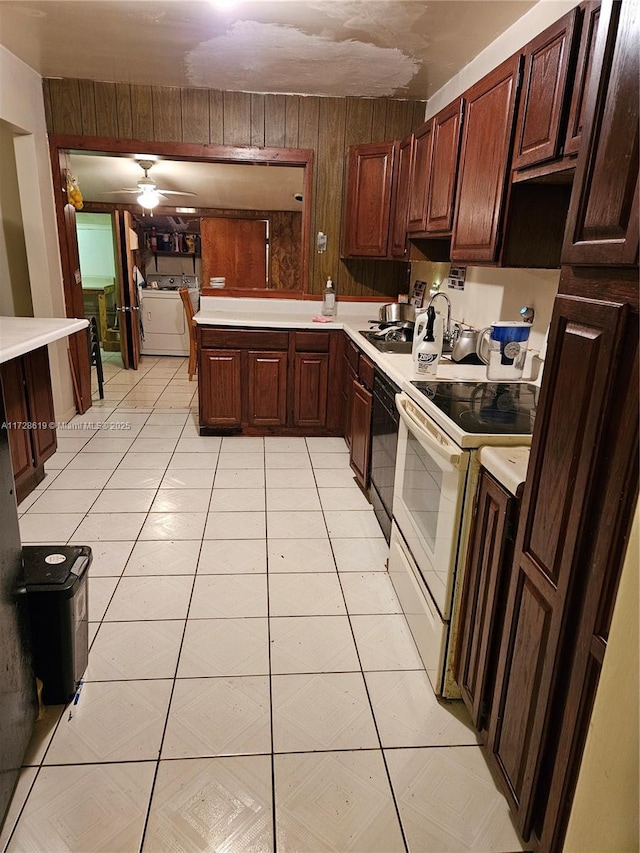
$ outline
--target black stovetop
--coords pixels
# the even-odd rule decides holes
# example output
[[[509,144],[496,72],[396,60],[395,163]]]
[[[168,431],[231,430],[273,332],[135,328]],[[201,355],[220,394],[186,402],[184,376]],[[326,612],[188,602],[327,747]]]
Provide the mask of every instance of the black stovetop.
[[[524,383],[470,382],[436,382],[414,381],[411,383],[464,432],[475,434],[528,435],[532,434],[536,408],[540,389],[536,386]]]

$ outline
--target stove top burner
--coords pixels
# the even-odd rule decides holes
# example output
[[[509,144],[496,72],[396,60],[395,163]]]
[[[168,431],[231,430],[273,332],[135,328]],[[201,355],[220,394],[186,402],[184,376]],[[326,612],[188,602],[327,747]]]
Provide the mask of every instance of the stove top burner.
[[[539,391],[539,387],[523,383],[467,382],[433,382],[415,381],[411,383],[463,431],[474,434],[489,434],[528,435],[532,434]]]

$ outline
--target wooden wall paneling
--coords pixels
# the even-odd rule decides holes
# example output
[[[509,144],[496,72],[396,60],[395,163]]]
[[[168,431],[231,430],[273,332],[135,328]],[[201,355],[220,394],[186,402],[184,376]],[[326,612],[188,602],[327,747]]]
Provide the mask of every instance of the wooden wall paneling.
[[[95,96],[95,85],[93,80],[78,80],[81,109],[82,131],[84,135],[98,135],[97,126],[97,114]]]
[[[224,112],[224,137],[223,141],[225,145],[246,145],[251,136],[251,94],[242,92],[223,92]]]
[[[144,85],[135,85],[131,84],[131,106],[132,116],[133,138],[143,140],[154,140],[153,108],[152,97],[152,87]]]
[[[209,90],[209,142],[212,144],[223,144],[224,134],[224,103],[223,92],[215,90]]]
[[[152,86],[153,125],[154,140],[173,141],[180,141],[182,137],[181,106],[181,91],[178,87],[158,86]]]
[[[320,98],[316,97],[299,97],[299,146],[317,151],[318,143]],[[308,290],[313,293],[312,284],[316,278],[317,260],[319,256],[314,247],[315,237],[318,230],[317,223],[317,201],[318,165],[316,157],[313,167],[312,190],[312,201],[306,200],[305,204],[311,204],[310,219],[309,278]]]
[[[372,125],[371,142],[381,142],[388,141],[385,135],[386,131],[386,117],[387,103],[386,99],[373,99],[373,108]]]
[[[413,110],[413,102],[409,101],[389,100],[387,106],[385,132],[387,139],[402,139],[412,130]]]
[[[110,82],[95,82],[94,86],[95,90],[96,128],[98,136],[113,137],[118,135],[116,92],[115,84]]]
[[[294,148],[298,148],[299,144],[299,107],[300,97],[296,95],[286,96],[285,103],[285,147]]]
[[[53,133],[82,134],[82,108],[79,89],[79,81],[74,79],[50,79],[50,89],[53,120]]]
[[[309,283],[310,293],[321,293],[329,276],[337,279],[336,287],[340,286],[338,271],[342,222],[340,204],[336,202],[342,198],[343,190],[345,150],[346,102],[344,98],[322,98],[320,102],[317,159],[317,184],[315,198],[316,220],[316,231],[320,230],[327,234],[327,252],[316,254],[317,262],[314,277]]]
[[[209,124],[209,96],[206,89],[182,88],[181,93],[182,133],[182,141],[207,144],[209,140],[210,129]]]
[[[292,291],[301,289],[301,238],[302,214],[297,212],[283,211],[273,211],[269,214],[270,224],[270,288],[275,289]]]
[[[346,120],[345,143],[347,148],[356,144],[364,144],[372,141],[372,135],[374,112],[374,99],[352,98],[347,98],[346,105]]]
[[[265,95],[253,93],[251,95],[251,126],[249,144],[254,146],[265,147]]]
[[[50,82],[48,78],[43,78],[43,94],[46,128],[49,133],[53,132],[53,117],[51,105]]]
[[[414,101],[413,103],[412,130],[419,126],[425,121],[426,107],[426,102],[422,101]]]
[[[268,147],[285,147],[285,137],[286,133],[285,122],[285,106],[286,96],[278,94],[267,94],[265,97],[265,129],[264,134],[265,140],[264,144]]]
[[[116,105],[118,132],[119,137],[124,138],[133,138],[133,122],[130,85],[127,83],[116,83]]]

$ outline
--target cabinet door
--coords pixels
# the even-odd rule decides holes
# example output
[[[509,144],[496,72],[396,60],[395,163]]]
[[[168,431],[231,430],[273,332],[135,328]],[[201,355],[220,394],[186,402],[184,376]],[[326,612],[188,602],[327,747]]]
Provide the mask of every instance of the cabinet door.
[[[535,814],[536,797],[546,789],[546,776],[542,778],[544,743],[553,733],[553,721],[560,718],[565,697],[565,671],[573,656],[576,625],[575,613],[584,580],[584,553],[588,553],[596,508],[600,506],[599,482],[611,440],[602,430],[603,419],[615,403],[615,387],[612,382],[620,357],[628,307],[567,297],[556,298],[543,383],[509,585],[488,742],[504,780],[523,836],[527,839]]]
[[[202,349],[200,353],[199,368],[199,391],[200,425],[233,428],[240,428],[242,421],[241,388],[242,356],[241,350],[212,350]]]
[[[508,564],[507,559],[512,555],[512,542],[510,538],[512,515],[517,504],[516,499],[483,470],[478,487],[477,502],[464,577],[461,625],[461,644],[456,675],[462,696],[476,728],[481,732],[486,726],[490,712],[490,704],[497,662],[498,642],[500,638]]]
[[[294,425],[306,427],[326,427],[327,417],[329,353],[296,353],[294,363]]]
[[[366,490],[369,484],[371,427],[373,395],[356,380],[354,380],[352,386],[351,433],[350,464],[361,487]]]
[[[34,462],[36,466],[40,465],[48,459],[55,453],[57,446],[57,434],[55,426],[49,426],[55,422],[48,353],[46,345],[23,356],[24,370],[29,413],[29,419],[39,425],[32,432]]]
[[[464,99],[459,99],[437,114],[433,120],[433,145],[428,193],[428,212],[426,222],[426,231],[430,234],[446,235],[450,233],[452,228],[461,134]]]
[[[2,390],[4,397],[6,423],[16,425],[7,429],[14,480],[18,490],[22,480],[32,472],[34,464],[30,430],[20,426],[29,422],[29,418],[25,390],[22,358],[16,358],[1,365]]]
[[[424,232],[426,228],[428,201],[429,181],[431,173],[431,156],[433,136],[433,121],[430,120],[415,131],[414,136],[407,229],[411,233]]]
[[[346,356],[344,359],[344,390],[343,394],[344,410],[344,434],[347,445],[350,449],[352,441],[352,418],[354,386],[354,381],[357,381],[357,376]]]
[[[567,132],[564,150],[566,155],[574,155],[578,153],[580,147],[584,120],[588,86],[591,78],[595,45],[600,17],[600,0],[590,0],[580,7],[583,11],[583,17],[579,49],[571,101]]]
[[[553,159],[561,155],[564,138],[562,118],[569,84],[570,63],[578,19],[578,9],[574,8],[528,44],[524,51],[524,68],[513,160],[513,169],[519,169]]]
[[[347,199],[345,223],[346,228],[344,253],[346,257],[387,257],[391,206],[391,195],[396,143],[386,143],[351,146],[349,153]]]
[[[407,253],[407,225],[412,156],[412,136],[410,135],[401,142],[398,149],[398,165],[396,171],[397,176],[394,182],[393,207],[393,212],[391,230],[391,255],[396,258],[404,258]]]
[[[638,2],[625,0],[621,3],[609,0],[602,4],[594,54],[591,82],[588,92],[582,143],[578,158],[562,253],[562,263],[577,265],[635,265],[638,259],[638,155],[639,135],[638,124],[640,29]]]
[[[247,376],[246,399],[246,423],[250,426],[285,426],[287,419],[287,370],[288,356],[287,352],[271,352],[249,351],[246,354]]]
[[[493,263],[497,259],[508,174],[509,170],[520,56],[516,55],[502,64],[465,93],[467,104],[465,121],[463,126],[457,199],[451,250],[451,261]]]

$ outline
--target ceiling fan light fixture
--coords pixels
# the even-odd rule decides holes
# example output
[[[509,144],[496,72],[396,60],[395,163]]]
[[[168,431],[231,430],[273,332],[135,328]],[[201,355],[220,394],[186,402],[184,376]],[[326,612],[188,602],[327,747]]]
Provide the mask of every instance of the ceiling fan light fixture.
[[[159,194],[154,187],[143,187],[141,193],[137,198],[137,202],[144,208],[151,210],[157,206],[160,200]]]

